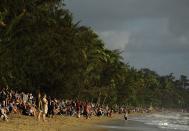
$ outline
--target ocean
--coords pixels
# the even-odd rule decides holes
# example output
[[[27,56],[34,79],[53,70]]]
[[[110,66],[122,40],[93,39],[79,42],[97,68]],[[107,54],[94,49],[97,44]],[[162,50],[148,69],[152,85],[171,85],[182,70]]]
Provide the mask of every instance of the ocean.
[[[159,113],[149,114],[138,116],[128,117],[130,118],[126,121],[122,118],[100,126],[101,127],[108,129],[108,131],[189,131],[189,113],[168,112],[162,112],[164,113]]]

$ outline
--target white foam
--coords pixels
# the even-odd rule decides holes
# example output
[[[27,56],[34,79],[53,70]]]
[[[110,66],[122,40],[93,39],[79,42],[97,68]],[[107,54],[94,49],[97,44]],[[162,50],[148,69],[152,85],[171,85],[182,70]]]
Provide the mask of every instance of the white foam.
[[[171,124],[166,125],[168,126],[158,126],[161,128],[171,129],[176,130],[189,131],[189,126],[185,125]]]
[[[175,114],[171,113],[172,114],[152,114],[151,117],[159,118],[172,119],[178,119],[182,116],[180,114],[176,113]]]
[[[167,129],[180,130],[185,131],[189,131],[189,119],[188,114],[176,113],[163,113],[159,114],[152,114],[147,116],[137,117],[132,118],[133,121],[137,121],[145,123],[145,124],[157,126],[159,128]]]

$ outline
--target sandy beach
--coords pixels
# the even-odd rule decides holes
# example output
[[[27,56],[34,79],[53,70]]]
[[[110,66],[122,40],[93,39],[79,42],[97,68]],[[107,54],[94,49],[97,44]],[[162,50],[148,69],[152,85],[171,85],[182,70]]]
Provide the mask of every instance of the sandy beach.
[[[79,118],[67,116],[56,116],[53,118],[47,118],[47,122],[38,121],[33,117],[29,116],[17,115],[9,115],[9,120],[8,122],[0,120],[0,131],[120,131],[125,130],[130,131],[134,130],[147,131],[164,131],[164,129],[170,130],[171,131],[174,129],[183,130],[183,129],[188,131],[188,125],[183,125],[179,123],[181,120],[187,122],[188,118],[188,114],[174,113],[168,112],[170,113],[159,112],[155,112],[157,113],[149,113],[145,114],[141,113],[133,113],[129,115],[129,119],[130,120],[126,121],[123,119],[123,115],[115,114],[114,114],[112,118],[106,117],[99,117],[93,116],[93,117],[89,119],[85,119],[84,117]],[[175,124],[173,123],[178,122]]]
[[[53,118],[49,118],[48,117],[47,122],[37,121],[34,117],[19,115],[11,115],[10,117],[9,115],[9,120],[8,122],[2,121],[0,121],[0,131],[42,131],[64,131],[62,130],[71,131],[106,131],[106,129],[104,128],[97,127],[98,124],[102,124],[107,122],[110,121],[118,119],[118,118],[122,116],[118,115],[114,115],[112,118],[104,117],[95,117],[95,116],[89,119],[85,119],[84,117],[79,118],[71,117],[60,116],[56,116]]]

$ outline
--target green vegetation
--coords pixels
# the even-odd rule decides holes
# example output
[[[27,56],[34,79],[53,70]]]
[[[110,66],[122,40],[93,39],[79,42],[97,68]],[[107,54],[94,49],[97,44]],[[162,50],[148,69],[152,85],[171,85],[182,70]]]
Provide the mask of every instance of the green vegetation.
[[[7,85],[15,90],[35,91],[42,87],[49,95],[58,97],[69,98],[77,98],[95,102],[103,103],[116,104],[114,103],[141,106],[147,106],[151,105],[165,107],[189,107],[189,90],[183,87],[183,83],[187,83],[187,77],[182,75],[180,80],[176,80],[172,74],[165,76],[160,76],[155,72],[148,69],[142,69],[138,70],[124,63],[119,50],[110,50],[105,48],[103,42],[95,32],[91,28],[84,26],[80,26],[79,23],[74,23],[72,15],[69,11],[65,9],[64,1],[60,0],[1,0],[0,5],[0,86]]]

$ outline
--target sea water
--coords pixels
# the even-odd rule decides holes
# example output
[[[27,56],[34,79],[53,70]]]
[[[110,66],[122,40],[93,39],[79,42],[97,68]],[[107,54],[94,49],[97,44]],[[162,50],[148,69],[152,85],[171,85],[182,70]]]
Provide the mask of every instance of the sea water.
[[[160,113],[148,114],[139,116],[131,117],[126,121],[122,118],[120,118],[120,120],[110,122],[110,123],[103,125],[100,126],[108,129],[108,131],[124,131],[122,130],[129,131],[189,131],[189,113],[168,112],[162,112],[164,113]]]

